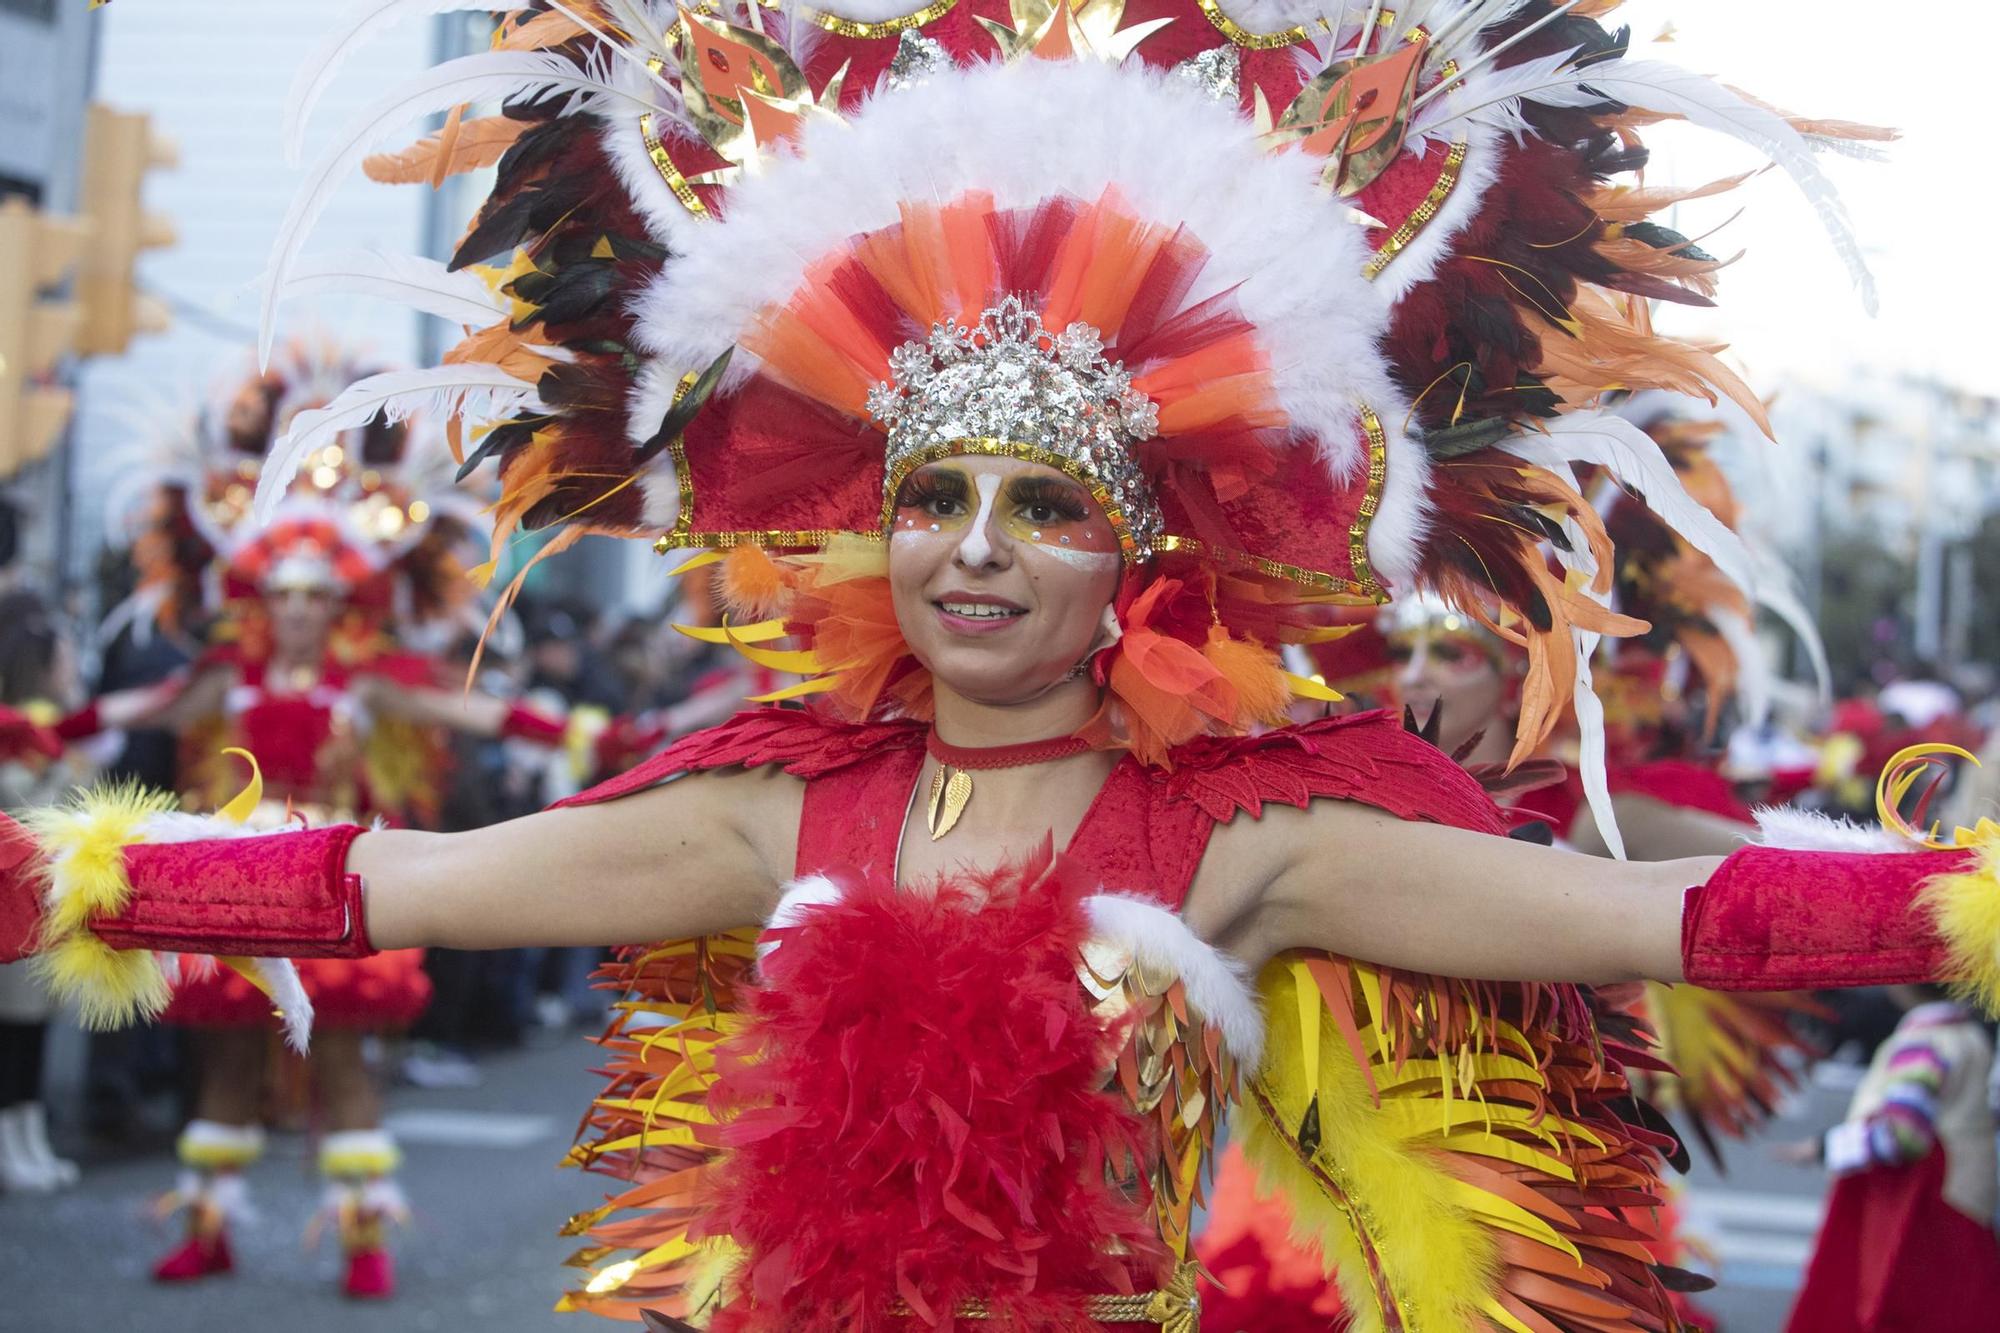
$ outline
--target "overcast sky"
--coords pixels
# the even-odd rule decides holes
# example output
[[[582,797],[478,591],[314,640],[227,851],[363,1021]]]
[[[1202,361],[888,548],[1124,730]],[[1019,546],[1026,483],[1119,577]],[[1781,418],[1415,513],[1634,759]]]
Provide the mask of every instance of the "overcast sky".
[[[1880,317],[1865,316],[1815,218],[1783,175],[1772,171],[1729,196],[1686,206],[1678,226],[1690,235],[1708,232],[1741,207],[1743,214],[1703,243],[1714,254],[1748,253],[1722,280],[1721,310],[1671,320],[1679,332],[1711,327],[1731,342],[1742,365],[1761,389],[1786,373],[1826,382],[1865,366],[1930,374],[1990,394],[2000,394],[2000,342],[1992,333],[2000,302],[1995,240],[1995,93],[2000,55],[2000,4],[1990,0],[1946,0],[1901,11],[1914,22],[1894,23],[1892,7],[1863,0],[1633,0],[1617,16],[1632,24],[1636,56],[1673,20],[1673,42],[1659,53],[1799,113],[1894,126],[1904,133],[1883,164],[1822,158],[1843,193],[1881,291]],[[1754,157],[1715,135],[1663,125],[1645,132],[1656,150],[1651,180],[1682,183],[1740,172]]]

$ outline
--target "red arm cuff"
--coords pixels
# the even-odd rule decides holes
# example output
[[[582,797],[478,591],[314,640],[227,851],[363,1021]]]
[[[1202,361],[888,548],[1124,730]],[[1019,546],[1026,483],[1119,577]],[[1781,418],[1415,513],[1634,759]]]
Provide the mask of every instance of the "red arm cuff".
[[[1754,846],[1734,852],[1708,881],[1691,889],[1685,898],[1682,929],[1682,962],[1687,982],[1715,990],[1789,990],[1943,980],[1948,974],[1948,948],[1931,914],[1917,906],[1919,891],[1933,878],[1970,869],[1971,854],[1960,850],[1880,854],[1803,851]]]
[[[566,723],[519,704],[513,704],[502,725],[500,735],[505,738],[526,740],[554,746],[563,743],[566,735]]]
[[[344,871],[348,848],[362,830],[352,824],[326,828],[243,837],[138,844],[124,848],[124,865],[131,892],[120,912],[91,919],[90,931],[112,948],[224,955],[277,956],[296,958],[359,958],[373,952],[366,933],[360,878]]]
[[[94,700],[81,708],[58,720],[53,727],[54,734],[65,741],[86,739],[100,733],[102,727],[99,704]]]

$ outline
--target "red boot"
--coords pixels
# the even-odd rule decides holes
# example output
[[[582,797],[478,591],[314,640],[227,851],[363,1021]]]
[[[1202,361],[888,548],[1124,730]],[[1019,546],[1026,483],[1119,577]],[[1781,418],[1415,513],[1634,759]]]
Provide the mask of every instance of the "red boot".
[[[154,1265],[153,1279],[163,1282],[186,1282],[234,1271],[227,1230],[231,1221],[249,1221],[251,1211],[243,1171],[261,1156],[264,1137],[260,1128],[195,1120],[182,1131],[176,1149],[183,1170],[177,1186],[158,1205],[162,1217],[185,1208],[187,1216],[186,1239]]]
[[[195,1228],[184,1242],[161,1259],[154,1267],[153,1279],[162,1282],[187,1282],[214,1275],[227,1274],[233,1271],[233,1262],[226,1231],[219,1224],[209,1233],[204,1235],[199,1227]]]
[[[385,1247],[354,1249],[348,1253],[346,1274],[343,1285],[343,1292],[347,1297],[359,1299],[386,1299],[394,1294],[394,1270],[392,1257]]]
[[[327,1193],[320,1220],[334,1222],[347,1263],[342,1291],[350,1299],[385,1299],[394,1294],[394,1268],[384,1235],[389,1225],[407,1221],[408,1208],[391,1175],[401,1157],[389,1135],[379,1130],[351,1130],[329,1134],[321,1143],[320,1168],[327,1181]]]

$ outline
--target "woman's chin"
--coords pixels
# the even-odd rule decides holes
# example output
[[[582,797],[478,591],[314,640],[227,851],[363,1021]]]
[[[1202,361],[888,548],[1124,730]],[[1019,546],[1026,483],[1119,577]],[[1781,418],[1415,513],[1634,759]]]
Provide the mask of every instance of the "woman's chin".
[[[934,683],[966,701],[988,707],[1005,707],[1027,703],[1042,697],[1067,674],[1065,670],[1040,661],[1024,662],[1014,655],[978,654],[962,651],[942,654],[930,667]],[[985,659],[974,663],[964,660],[974,654]]]

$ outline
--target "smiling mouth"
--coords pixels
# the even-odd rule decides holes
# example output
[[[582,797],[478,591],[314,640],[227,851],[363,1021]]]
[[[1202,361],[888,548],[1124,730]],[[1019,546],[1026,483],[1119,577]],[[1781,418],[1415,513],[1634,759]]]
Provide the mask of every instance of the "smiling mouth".
[[[999,621],[1015,619],[1026,614],[1025,609],[1001,603],[962,601],[951,599],[941,599],[933,604],[946,614],[970,620]]]

